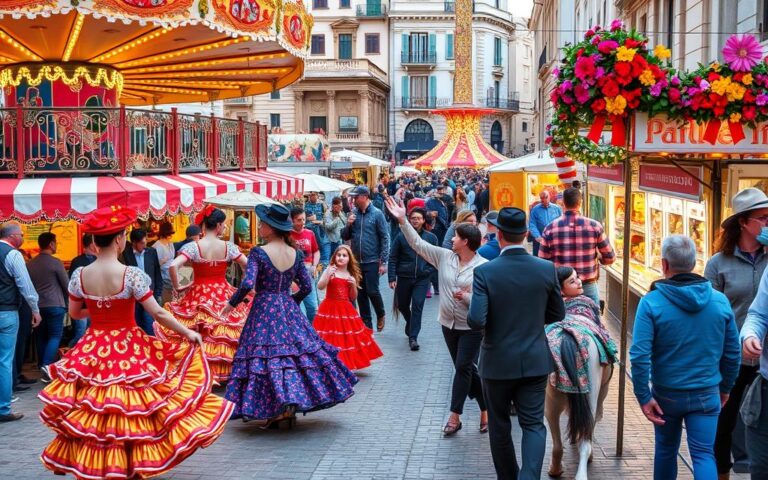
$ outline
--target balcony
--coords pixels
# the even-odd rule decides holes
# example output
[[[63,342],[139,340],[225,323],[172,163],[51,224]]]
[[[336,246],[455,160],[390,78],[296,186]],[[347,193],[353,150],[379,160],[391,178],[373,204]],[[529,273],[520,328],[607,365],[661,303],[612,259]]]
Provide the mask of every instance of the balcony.
[[[357,6],[356,11],[356,16],[362,18],[381,18],[385,17],[387,13],[387,9],[385,4],[377,3],[372,3],[370,2],[365,4]]]
[[[520,103],[518,94],[506,99],[502,98],[490,97],[486,98],[485,107],[491,108],[513,112],[519,112],[520,108]]]
[[[384,83],[388,83],[386,73],[374,64],[366,59],[353,59],[349,60],[329,59],[308,59],[305,64],[305,79],[329,79],[333,78],[342,79],[347,79],[351,77],[367,77],[376,79]]]
[[[425,109],[434,109],[440,107],[446,107],[452,104],[452,98],[424,97],[401,97],[401,108],[404,109],[416,110]]]
[[[0,175],[17,178],[62,175],[76,176],[89,175],[126,175],[225,171],[266,166],[267,127],[258,123],[200,115],[179,114],[174,110],[170,112],[124,108],[28,108],[0,108],[0,120],[2,127],[0,134]]]
[[[436,66],[437,60],[437,56],[435,52],[409,52],[403,51],[401,54],[401,64],[404,66],[415,66],[432,67]]]
[[[224,105],[251,105],[252,103],[252,97],[239,97],[241,98],[236,98],[228,99],[224,100]]]
[[[444,4],[444,12],[449,13],[455,13],[455,2],[453,1],[445,1]]]

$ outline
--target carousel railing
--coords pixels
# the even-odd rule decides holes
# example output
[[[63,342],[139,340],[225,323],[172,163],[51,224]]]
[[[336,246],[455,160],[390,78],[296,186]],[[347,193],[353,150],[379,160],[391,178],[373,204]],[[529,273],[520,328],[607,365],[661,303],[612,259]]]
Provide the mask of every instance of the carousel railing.
[[[202,115],[179,114],[174,108],[171,112],[120,107],[110,108],[15,107],[0,109],[0,176],[14,176],[18,177],[60,175],[128,175],[225,171],[251,169],[266,165],[267,126],[260,123]]]

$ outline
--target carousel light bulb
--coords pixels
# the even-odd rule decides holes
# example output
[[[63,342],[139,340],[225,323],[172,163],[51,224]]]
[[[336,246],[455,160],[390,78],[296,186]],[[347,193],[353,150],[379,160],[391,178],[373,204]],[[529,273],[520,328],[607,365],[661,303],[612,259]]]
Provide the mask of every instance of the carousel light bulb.
[[[74,48],[79,38],[85,19],[84,15],[79,12],[69,36],[62,59],[63,62],[67,62],[69,61]]]

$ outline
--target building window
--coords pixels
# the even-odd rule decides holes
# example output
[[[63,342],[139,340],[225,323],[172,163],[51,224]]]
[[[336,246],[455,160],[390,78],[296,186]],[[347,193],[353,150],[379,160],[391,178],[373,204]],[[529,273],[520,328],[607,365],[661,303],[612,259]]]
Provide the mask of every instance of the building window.
[[[270,93],[270,99],[275,100],[276,100],[281,98],[280,94],[280,90],[275,90]]]
[[[376,33],[365,33],[365,54],[380,54],[380,34]]]
[[[328,133],[327,128],[327,117],[323,116],[309,116],[310,131],[311,133],[326,134]]]
[[[450,33],[446,34],[446,60],[452,60],[455,58],[454,55],[454,35],[453,33]]]
[[[325,36],[321,34],[311,35],[311,55],[325,55]]]
[[[496,9],[500,9],[500,0],[495,0],[495,7]]]
[[[498,37],[494,37],[494,66],[502,66],[502,39]]]
[[[313,0],[313,9],[327,9],[328,7],[327,0]]]
[[[419,104],[417,105],[426,107],[429,94],[429,76],[412,76],[410,79],[410,95],[413,102]]]
[[[521,127],[521,129],[523,133],[527,133],[528,131],[528,123],[527,121],[523,121]]]
[[[246,113],[238,113],[236,116],[237,120],[248,121],[248,114]]]
[[[436,62],[436,34],[419,33],[403,34],[403,43],[402,62],[406,63],[427,64]]]
[[[490,144],[497,152],[501,153],[503,149],[504,142],[503,141],[503,136],[502,127],[499,121],[495,121],[492,125],[490,139]]]
[[[281,125],[281,118],[280,114],[277,114],[274,113],[270,114],[270,128],[280,127]]]
[[[434,134],[433,129],[427,121],[421,119],[417,119],[412,121],[406,126],[404,134],[404,142],[423,143],[434,142]]]
[[[761,11],[759,28],[760,32],[760,37],[761,41],[765,41],[768,37],[768,0],[763,0],[761,3]]]
[[[338,39],[339,43],[338,50],[338,59],[352,59],[352,34],[339,34]]]
[[[350,0],[340,0],[339,8],[349,8],[351,7],[351,3]]]
[[[343,132],[350,133],[358,132],[358,116],[339,116],[339,132]]]

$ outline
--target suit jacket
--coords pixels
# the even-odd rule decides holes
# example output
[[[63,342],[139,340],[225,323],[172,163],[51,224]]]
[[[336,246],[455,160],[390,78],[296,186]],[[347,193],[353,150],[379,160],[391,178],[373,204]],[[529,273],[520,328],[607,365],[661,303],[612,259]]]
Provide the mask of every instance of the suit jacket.
[[[144,271],[149,275],[151,282],[151,287],[155,298],[162,298],[163,282],[158,255],[156,250],[151,247],[146,247],[144,255]],[[122,261],[125,265],[132,266],[138,266],[132,247],[129,242],[127,247],[122,254]]]
[[[545,325],[562,320],[566,314],[554,263],[529,255],[525,250],[515,248],[504,252],[501,256],[474,269],[473,294],[468,316],[468,323],[471,328],[485,330],[479,358],[479,374],[483,379],[508,380],[545,375],[553,371],[554,366],[544,329]]]
[[[74,272],[77,268],[84,267],[89,265],[95,261],[96,257],[92,255],[86,254],[85,253],[75,257],[72,261],[70,265],[69,272],[68,272],[70,279]]]

